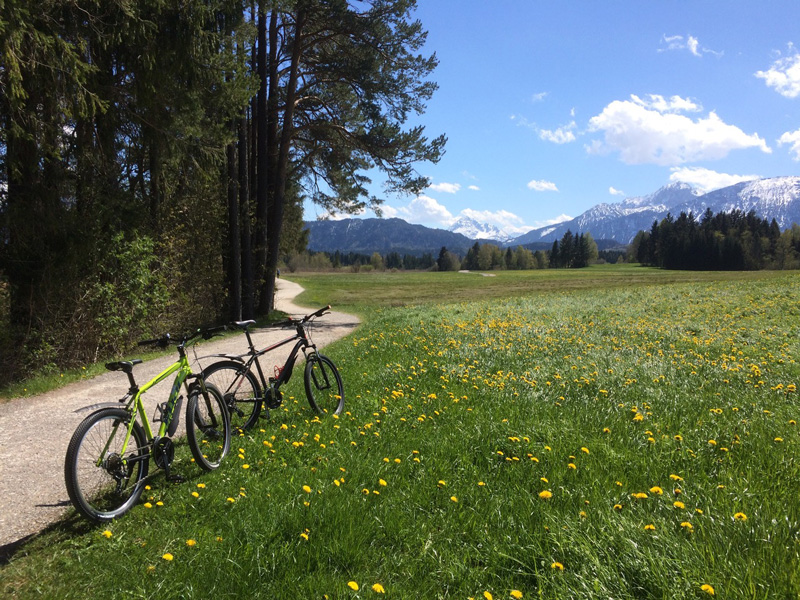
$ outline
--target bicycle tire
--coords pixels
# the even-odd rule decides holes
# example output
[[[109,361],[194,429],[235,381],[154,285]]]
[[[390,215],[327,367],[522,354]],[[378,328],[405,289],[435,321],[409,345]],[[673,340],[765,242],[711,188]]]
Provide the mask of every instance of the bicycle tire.
[[[231,437],[230,423],[227,409],[221,392],[212,384],[206,383],[207,399],[203,394],[199,385],[193,385],[189,392],[186,416],[187,437],[191,451],[196,463],[204,470],[209,471],[218,468],[230,449]]]
[[[244,364],[230,360],[210,364],[202,372],[205,381],[215,386],[222,392],[229,415],[231,426],[233,432],[246,430],[254,426],[258,419],[263,401],[261,393],[261,388],[256,377]]]
[[[339,372],[333,361],[326,356],[319,353],[313,353],[307,356],[304,374],[304,380],[306,395],[312,409],[317,413],[338,415],[343,411],[345,400],[342,380]]]
[[[145,431],[138,422],[134,422],[126,458],[122,457],[118,451],[122,448],[131,416],[129,412],[120,408],[106,408],[94,412],[81,422],[74,432],[67,449],[65,460],[65,483],[71,501],[80,514],[91,520],[98,522],[106,522],[122,515],[135,505],[142,493],[149,466],[149,453]],[[100,454],[106,447],[108,452],[99,466]],[[139,459],[128,463],[133,458]]]

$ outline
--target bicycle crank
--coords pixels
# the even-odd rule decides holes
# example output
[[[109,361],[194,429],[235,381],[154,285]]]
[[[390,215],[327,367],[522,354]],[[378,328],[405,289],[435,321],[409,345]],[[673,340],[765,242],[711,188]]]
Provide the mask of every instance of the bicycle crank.
[[[179,483],[185,481],[180,475],[170,475],[170,467],[174,459],[175,452],[175,448],[171,438],[167,437],[157,438],[153,445],[153,458],[157,466],[165,471],[165,480],[172,482]]]

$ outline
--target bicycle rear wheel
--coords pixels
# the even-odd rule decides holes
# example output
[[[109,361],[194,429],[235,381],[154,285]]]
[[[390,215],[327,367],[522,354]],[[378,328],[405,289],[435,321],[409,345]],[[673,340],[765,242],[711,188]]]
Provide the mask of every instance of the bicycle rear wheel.
[[[262,400],[260,386],[254,374],[247,369],[245,365],[231,360],[226,360],[209,365],[202,372],[205,381],[215,386],[222,393],[229,414],[232,431],[246,430],[252,427],[257,421],[261,410]]]
[[[70,500],[81,514],[91,520],[102,522],[111,520],[127,512],[138,500],[144,488],[144,481],[148,471],[149,455],[145,433],[139,422],[134,422],[127,448],[122,452],[131,416],[125,409],[107,408],[91,413],[78,427],[70,440],[65,459],[65,481]]]
[[[339,415],[344,407],[344,393],[342,380],[338,370],[332,360],[325,356],[316,352],[307,356],[304,374],[304,381],[307,398],[313,410],[319,413]]]
[[[203,393],[199,385],[193,386],[189,393],[186,416],[186,425],[188,442],[196,463],[203,469],[208,471],[216,469],[227,454],[230,448],[231,434],[228,412],[221,393],[213,384],[205,383],[207,394]]]

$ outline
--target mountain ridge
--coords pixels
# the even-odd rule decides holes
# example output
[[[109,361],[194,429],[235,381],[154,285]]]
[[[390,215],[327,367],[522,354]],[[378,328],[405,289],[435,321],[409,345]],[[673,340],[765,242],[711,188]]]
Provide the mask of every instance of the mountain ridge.
[[[577,233],[590,233],[596,241],[605,240],[607,245],[614,241],[620,245],[627,245],[640,230],[649,230],[654,221],[663,219],[669,213],[677,216],[682,212],[693,212],[699,219],[710,208],[715,214],[739,209],[744,212],[755,211],[757,215],[768,220],[775,219],[782,231],[800,222],[800,176],[785,176],[746,181],[703,194],[688,184],[679,182],[671,183],[648,195],[628,198],[615,203],[599,203],[571,220],[533,230],[512,239],[495,227],[464,216],[453,224],[450,231],[411,224],[401,219],[351,219],[305,222],[309,235],[308,249],[312,251],[371,253],[376,252],[421,255],[425,253],[438,253],[442,246],[462,255],[475,243],[493,243],[504,247],[524,245],[541,248],[561,238],[567,230]]]

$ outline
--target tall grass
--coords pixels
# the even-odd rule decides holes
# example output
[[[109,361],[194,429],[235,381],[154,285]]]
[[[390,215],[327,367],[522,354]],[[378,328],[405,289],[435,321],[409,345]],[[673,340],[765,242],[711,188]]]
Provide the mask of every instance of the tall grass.
[[[796,598],[800,593],[800,536],[797,365],[800,278],[794,275],[751,280],[581,289],[503,299],[406,306],[377,310],[353,336],[325,350],[340,365],[346,386],[346,415],[317,419],[305,405],[301,381],[293,381],[285,405],[253,431],[236,439],[232,456],[218,472],[202,475],[180,448],[178,469],[189,481],[174,486],[155,476],[141,506],[107,527],[89,527],[69,519],[25,547],[0,573],[3,592],[22,597],[358,598],[507,598],[518,591],[525,598],[695,598]]]

